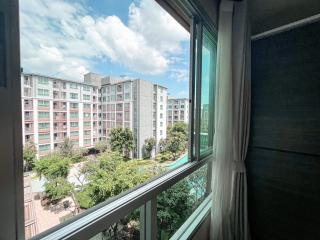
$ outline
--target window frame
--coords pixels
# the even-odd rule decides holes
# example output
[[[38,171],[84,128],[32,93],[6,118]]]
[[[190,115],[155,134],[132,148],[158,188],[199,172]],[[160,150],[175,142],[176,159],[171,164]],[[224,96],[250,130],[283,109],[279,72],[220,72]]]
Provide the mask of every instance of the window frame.
[[[1,164],[1,168],[11,173],[4,177],[0,177],[1,180],[5,179],[8,184],[7,188],[13,190],[2,189],[8,197],[2,200],[0,205],[3,214],[8,216],[7,223],[3,224],[1,236],[5,236],[9,239],[23,239],[24,235],[23,206],[22,136],[21,135],[21,97],[20,88],[21,84],[20,71],[20,62],[19,47],[16,48],[11,46],[19,46],[19,8],[18,0],[14,0],[9,3],[0,3],[0,13],[5,12],[6,40],[6,49],[8,66],[6,67],[7,73],[6,78],[10,80],[5,88],[0,87],[1,99],[8,100],[9,98],[11,103],[0,111],[5,115],[9,115],[15,120],[12,124],[3,120],[2,122],[7,124],[7,132],[2,131],[4,135],[11,138],[4,147],[8,150],[1,153],[1,157],[5,156],[7,160]],[[191,157],[188,163],[176,169],[165,173],[157,178],[106,201],[84,212],[65,222],[37,235],[32,239],[78,239],[89,238],[100,232],[133,210],[143,205],[145,206],[146,214],[154,221],[154,216],[150,215],[156,207],[154,203],[155,196],[189,175],[205,164],[210,164],[211,156],[208,156],[195,159]],[[195,27],[198,24],[210,25],[206,18],[202,15],[197,7],[197,1],[185,0],[155,0],[162,6],[166,5],[165,9],[175,17],[185,27],[191,27],[191,32],[196,30]],[[195,59],[195,55],[190,53],[190,69],[192,69],[190,79],[190,84],[195,85],[195,73],[194,69]],[[193,105],[194,95],[194,89],[192,88],[193,93],[190,97],[189,104]],[[153,222],[150,227],[152,235],[156,233]],[[189,22],[184,19],[186,15],[193,19]],[[191,37],[191,45],[194,39],[194,31]],[[178,15],[185,10],[183,18]],[[193,145],[189,144],[189,151],[192,151]],[[176,6],[176,9],[168,10],[169,7]],[[195,50],[194,42],[191,50]],[[147,235],[147,233],[143,233],[142,237]],[[188,110],[193,112],[193,107]],[[208,30],[212,30],[211,26]],[[18,30],[13,31],[8,29]],[[7,104],[7,101],[2,102]],[[150,239],[147,237],[143,239]]]

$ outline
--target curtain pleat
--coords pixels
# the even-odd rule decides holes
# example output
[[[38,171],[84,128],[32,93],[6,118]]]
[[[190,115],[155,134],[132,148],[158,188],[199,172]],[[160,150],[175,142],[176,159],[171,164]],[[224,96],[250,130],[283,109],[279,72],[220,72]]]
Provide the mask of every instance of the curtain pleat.
[[[216,117],[214,143],[214,157],[212,166],[212,187],[213,195],[211,225],[211,240],[250,240],[247,205],[247,179],[244,161],[247,153],[249,138],[250,119],[251,85],[251,44],[249,27],[249,23],[247,15],[247,0],[236,2],[222,0],[220,5],[217,53],[217,80],[215,110]]]

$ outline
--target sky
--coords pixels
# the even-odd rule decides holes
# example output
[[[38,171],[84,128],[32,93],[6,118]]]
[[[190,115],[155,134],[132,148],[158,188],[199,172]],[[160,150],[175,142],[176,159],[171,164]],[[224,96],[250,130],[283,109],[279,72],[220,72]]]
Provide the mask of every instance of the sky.
[[[21,65],[26,73],[36,73],[83,82],[83,75],[88,72],[93,72],[103,75],[126,75],[133,78],[139,78],[151,81],[167,87],[171,97],[188,97],[189,71],[189,44],[190,34],[153,0],[24,0],[20,1]]]

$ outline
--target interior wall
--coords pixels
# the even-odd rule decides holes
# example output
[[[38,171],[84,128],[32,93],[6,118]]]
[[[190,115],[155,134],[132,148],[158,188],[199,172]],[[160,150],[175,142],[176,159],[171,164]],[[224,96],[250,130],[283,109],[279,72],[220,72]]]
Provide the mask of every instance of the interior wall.
[[[218,23],[218,8],[220,1],[221,0],[198,0],[198,1],[202,7],[205,12],[206,10],[206,12],[212,21],[217,27]]]
[[[269,240],[320,239],[320,85],[320,23],[318,22],[263,39],[252,42],[252,110],[250,144],[247,158],[249,217],[252,239],[259,240]]]
[[[208,214],[207,216],[198,228],[196,232],[195,232],[191,238],[193,240],[204,240],[209,239],[210,235],[210,218],[211,214]]]

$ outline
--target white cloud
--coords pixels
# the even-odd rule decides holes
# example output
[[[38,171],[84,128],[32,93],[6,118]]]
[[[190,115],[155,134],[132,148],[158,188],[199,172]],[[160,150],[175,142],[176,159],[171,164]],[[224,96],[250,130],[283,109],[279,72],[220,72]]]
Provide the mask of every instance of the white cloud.
[[[189,70],[187,69],[179,69],[173,68],[172,70],[171,68],[170,78],[178,82],[188,82],[189,80]]]
[[[67,1],[57,0],[53,1],[47,0],[26,0],[21,2],[21,44],[22,66],[29,71],[69,78],[76,80],[81,80],[84,74],[93,68],[96,63],[110,61],[124,66],[129,69],[140,73],[151,74],[158,74],[167,71],[169,64],[173,64],[169,59],[174,55],[181,53],[180,42],[188,39],[188,33],[170,16],[156,4],[154,0],[143,0],[138,4],[131,4],[129,8],[129,26],[125,25],[117,16],[91,16],[84,6],[79,3],[71,3]]]
[[[135,31],[143,35],[148,42],[153,46],[159,49],[163,52],[172,53],[176,53],[181,51],[180,44],[181,41],[188,40],[190,35],[176,20],[157,4],[155,0],[141,0],[139,4],[132,3],[129,8],[129,27]]]

